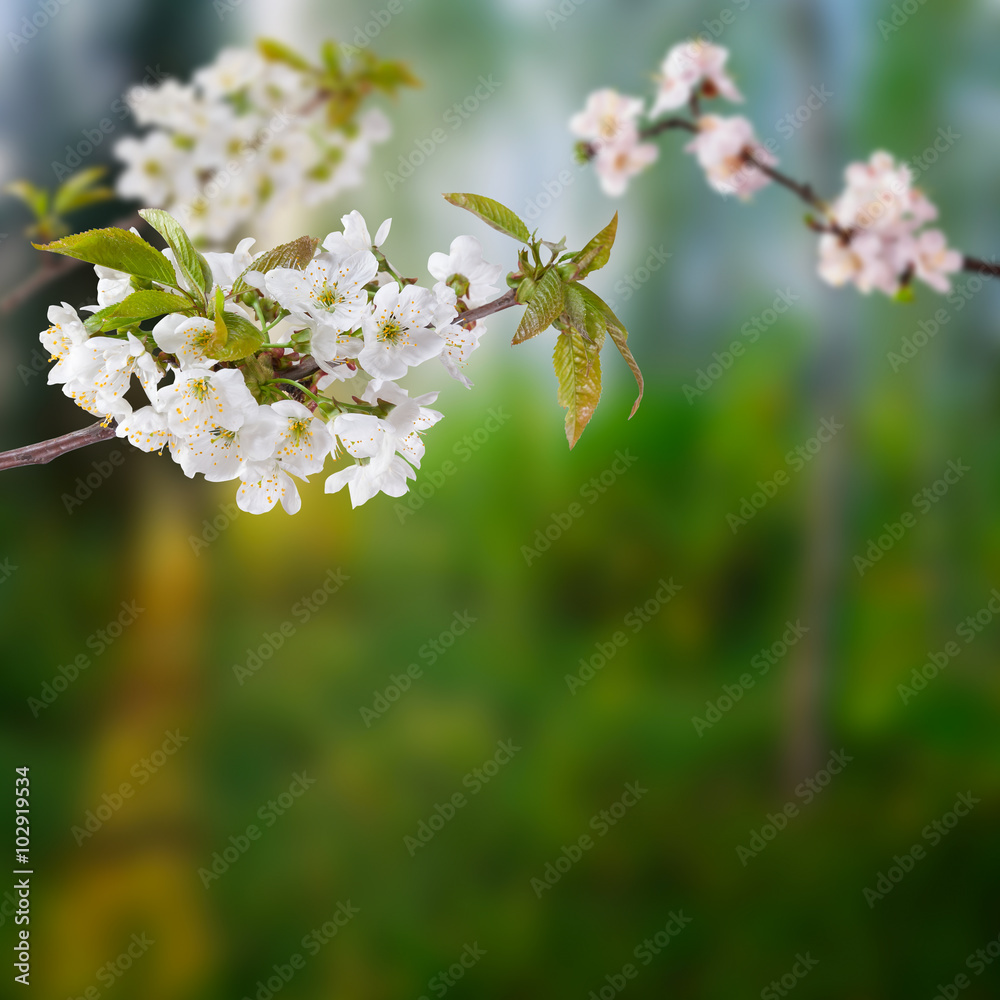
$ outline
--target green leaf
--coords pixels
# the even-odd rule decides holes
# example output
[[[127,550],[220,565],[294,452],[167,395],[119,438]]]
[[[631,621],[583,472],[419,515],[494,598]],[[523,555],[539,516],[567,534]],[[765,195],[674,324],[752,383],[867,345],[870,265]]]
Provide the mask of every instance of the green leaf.
[[[564,284],[565,310],[563,317],[566,324],[595,345],[598,350],[603,346],[607,328],[606,321],[602,310],[596,307],[584,293],[588,290],[576,283]]]
[[[511,209],[488,197],[467,193],[450,193],[443,196],[450,203],[471,212],[493,228],[524,243],[528,243],[531,237],[526,225]]]
[[[55,193],[53,209],[57,215],[63,215],[95,203],[107,200],[115,196],[113,190],[108,187],[94,187],[107,173],[106,168],[98,166],[83,169],[73,174],[62,183]]]
[[[141,209],[138,214],[165,239],[173,252],[179,269],[187,284],[189,290],[199,296],[203,303],[211,284],[211,272],[207,262],[195,248],[187,233],[176,219],[164,210],[158,209]]]
[[[565,428],[570,448],[574,447],[593,414],[601,396],[601,379],[600,356],[595,346],[591,345],[576,331],[566,331],[557,336],[553,358],[553,365],[558,381],[558,402],[567,409]]]
[[[328,75],[335,80],[341,78],[342,74],[340,56],[336,43],[331,40],[327,40],[322,44],[321,51],[321,56],[323,63]]]
[[[177,280],[172,265],[163,255],[148,243],[128,230],[116,228],[90,230],[54,241],[44,245],[32,244],[38,249],[65,255],[93,264],[97,264],[164,284],[177,287]]]
[[[296,69],[308,72],[314,69],[307,60],[283,43],[273,39],[261,38],[256,41],[258,50],[265,59],[274,62],[282,62]]]
[[[615,241],[618,222],[618,216],[617,211],[610,223],[603,229],[576,255],[574,271],[570,277],[575,280],[605,266],[610,258],[611,250]]]
[[[193,313],[193,305],[190,299],[159,290],[140,290],[132,293],[121,302],[105,308],[95,313],[85,321],[85,328],[91,332],[106,332],[138,324],[146,320],[170,313]]]
[[[242,294],[252,287],[245,281],[245,275],[252,271],[264,273],[276,268],[304,269],[313,258],[320,239],[307,236],[303,236],[266,252],[251,263],[239,276],[233,284],[232,295]]]
[[[632,372],[635,378],[639,391],[629,415],[629,420],[635,414],[643,398],[644,384],[641,372],[627,344],[628,333],[624,325],[606,303],[592,291],[584,286],[579,285],[580,292],[588,302],[591,308],[598,311],[603,315],[607,330],[616,346]]]
[[[31,211],[38,221],[42,221],[48,213],[49,195],[47,191],[36,186],[25,180],[15,180],[5,185],[3,190],[21,200]]]
[[[387,93],[392,94],[402,86],[421,87],[421,81],[413,75],[405,64],[400,62],[382,62],[368,70],[364,75],[375,87]]]
[[[563,313],[564,301],[564,285],[557,272],[551,269],[544,272],[533,290],[511,344],[517,345],[539,334],[551,325]]]
[[[261,329],[241,315],[234,312],[226,311],[217,313],[216,318],[216,329],[218,334],[220,323],[226,331],[225,340],[220,344],[216,345],[216,338],[213,338],[208,351],[209,356],[220,361],[237,361],[252,356],[265,342],[265,336]]]

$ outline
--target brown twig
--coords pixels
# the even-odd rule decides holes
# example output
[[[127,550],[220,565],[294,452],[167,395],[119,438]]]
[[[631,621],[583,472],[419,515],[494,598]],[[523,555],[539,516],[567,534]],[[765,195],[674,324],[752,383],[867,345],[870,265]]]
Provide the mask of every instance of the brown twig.
[[[100,421],[85,428],[28,446],[0,453],[0,470],[29,465],[45,464],[62,455],[74,450],[116,437],[116,425],[113,420],[109,423]]]
[[[0,300],[0,315],[5,315],[13,311],[36,292],[58,278],[84,265],[85,262],[75,258],[60,256],[56,261],[46,257],[43,264],[32,274]],[[127,229],[142,224],[143,220],[137,212],[114,223],[111,227]]]

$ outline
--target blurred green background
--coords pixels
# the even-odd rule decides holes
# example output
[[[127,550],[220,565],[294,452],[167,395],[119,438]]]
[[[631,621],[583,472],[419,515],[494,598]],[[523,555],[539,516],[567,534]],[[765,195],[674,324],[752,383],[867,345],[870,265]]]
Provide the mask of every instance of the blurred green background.
[[[0,624],[3,634],[4,846],[12,849],[13,767],[32,768],[32,991],[43,998],[214,998],[627,997],[995,997],[1000,989],[1000,855],[999,625],[986,610],[967,643],[955,630],[1000,588],[999,288],[959,276],[953,301],[922,288],[907,306],[825,287],[815,275],[815,237],[801,226],[801,206],[773,187],[746,206],[713,194],[673,133],[661,139],[661,161],[614,204],[573,160],[566,120],[598,86],[644,95],[668,46],[699,31],[720,32],[760,137],[775,136],[783,168],[835,195],[844,165],[881,147],[910,160],[950,129],[960,137],[920,175],[953,245],[988,258],[998,248],[1000,135],[999,4],[983,0],[917,5],[894,5],[850,0],[709,3],[407,0],[372,41],[378,53],[407,60],[425,85],[387,106],[395,133],[376,153],[366,185],[315,215],[271,220],[257,248],[308,232],[322,237],[354,206],[374,225],[392,215],[391,259],[424,280],[426,255],[468,231],[509,268],[514,245],[439,199],[444,190],[478,190],[512,205],[546,236],[579,246],[620,210],[618,246],[593,286],[619,309],[648,382],[645,403],[630,423],[631,375],[609,348],[603,404],[574,452],[567,452],[545,336],[512,351],[513,312],[496,317],[470,369],[475,391],[430,372],[446,419],[427,434],[419,510],[381,496],[357,511],[314,480],[298,517],[232,515],[233,487],[186,480],[170,461],[111,442],[1,477]],[[69,0],[30,44],[0,56],[0,175],[52,182],[51,164],[151,65],[184,80],[222,47],[268,33],[313,53],[324,36],[352,42],[386,3]],[[0,449],[83,427],[88,419],[35,371],[49,301],[92,302],[95,280],[80,271],[4,318],[0,335]],[[490,74],[501,85],[401,186],[384,177]],[[698,399],[683,392],[783,292],[798,300]],[[3,291],[37,267],[16,201],[0,200]],[[898,372],[887,357],[942,307],[949,323]],[[726,517],[782,469],[789,482],[735,533]],[[909,511],[917,522],[862,574],[855,559]],[[950,641],[961,653],[918,693],[899,688]],[[49,706],[30,703],[81,653],[89,663]],[[843,428],[807,462],[788,461],[827,417]],[[952,462],[970,469],[934,503],[915,500]],[[817,87],[833,95],[797,129],[781,128]],[[809,630],[770,665],[754,656],[782,641],[791,621]],[[9,0],[0,15],[5,39],[38,4]],[[438,655],[430,647],[459,613],[476,619]],[[109,224],[132,207],[112,203],[78,218],[81,226]],[[566,682],[603,648],[614,653],[583,687]],[[413,663],[409,688],[383,712],[377,699]],[[656,250],[670,258],[633,292],[627,286]],[[5,875],[0,912],[7,955],[15,936]],[[286,623],[284,641],[256,670],[253,653]],[[302,601],[340,573],[344,583],[312,611]],[[136,618],[110,646],[98,633],[122,615]],[[547,527],[558,537],[537,559],[524,552]],[[103,480],[81,504],[66,505],[89,475]],[[584,512],[560,535],[553,526],[574,501]],[[961,792],[978,801],[964,819],[949,815]],[[852,759],[833,776],[823,769],[834,751]],[[303,772],[315,782],[297,797],[287,790]],[[109,817],[84,837],[88,812]],[[682,587],[666,605],[660,580]],[[767,824],[789,805],[783,830]],[[112,162],[105,145],[88,162]]]

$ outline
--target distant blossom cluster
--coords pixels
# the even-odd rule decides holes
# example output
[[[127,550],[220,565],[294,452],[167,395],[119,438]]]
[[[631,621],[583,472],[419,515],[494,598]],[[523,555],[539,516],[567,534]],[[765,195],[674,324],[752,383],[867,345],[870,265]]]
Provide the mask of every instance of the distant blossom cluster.
[[[214,355],[215,319],[181,312],[164,315],[147,331],[137,324],[115,335],[91,335],[77,311],[65,302],[48,309],[49,327],[39,337],[56,362],[47,379],[89,413],[117,422],[117,434],[145,452],[167,452],[189,477],[200,474],[210,481],[239,480],[237,503],[245,512],[262,513],[280,501],[290,514],[301,507],[295,480],[321,473],[329,456],[348,462],[326,478],[326,493],[348,487],[354,507],[380,492],[396,497],[405,494],[425,451],[420,434],[443,417],[430,407],[437,392],[412,397],[397,382],[413,367],[438,359],[452,375],[470,385],[461,370],[485,329],[481,321],[461,326],[460,313],[492,300],[502,269],[483,260],[481,244],[470,235],[456,238],[448,253],[431,253],[427,267],[437,283],[426,288],[396,277],[379,249],[389,232],[390,219],[380,226],[373,240],[359,212],[343,216],[343,230],[329,234],[303,266],[254,269],[267,255],[250,253],[254,239],[241,240],[234,253],[205,253],[212,281],[205,300],[223,302],[229,326],[256,334],[259,347],[239,362],[220,362]],[[97,303],[82,310],[93,313],[124,301],[135,289],[128,274],[97,265]],[[175,267],[180,288],[185,282],[171,249],[162,251]]]
[[[726,49],[699,39],[673,46],[660,67],[657,92],[648,110],[643,101],[606,88],[590,94],[584,110],[570,118],[570,130],[582,140],[581,152],[593,161],[603,190],[614,197],[625,193],[629,180],[657,160],[658,148],[645,139],[674,126],[694,132],[694,138],[684,149],[695,156],[710,185],[720,193],[746,199],[773,180],[766,171],[779,163],[771,150],[757,139],[752,123],[745,117],[701,114],[701,100],[721,97],[737,103],[744,99],[725,68],[729,54]],[[963,268],[963,256],[949,247],[943,231],[924,228],[937,217],[937,208],[913,184],[912,171],[885,152],[875,152],[868,162],[850,164],[846,171],[846,189],[826,210],[815,226],[823,232],[819,246],[819,275],[832,285],[854,284],[863,294],[876,290],[895,296],[916,277],[943,294],[951,290],[949,275]],[[694,117],[660,120],[661,115],[688,107]],[[644,129],[638,125],[643,117],[649,122]]]
[[[296,202],[313,206],[330,200],[342,190],[360,185],[373,145],[388,138],[391,126],[382,111],[371,107],[345,123],[331,124],[328,105],[313,73],[264,56],[253,49],[227,48],[208,66],[196,71],[188,85],[171,79],[128,99],[138,124],[152,127],[142,138],[128,137],[117,142],[114,155],[126,165],[115,186],[120,197],[169,210],[194,238],[218,242],[226,239],[236,228],[252,219],[259,221],[265,212]]]

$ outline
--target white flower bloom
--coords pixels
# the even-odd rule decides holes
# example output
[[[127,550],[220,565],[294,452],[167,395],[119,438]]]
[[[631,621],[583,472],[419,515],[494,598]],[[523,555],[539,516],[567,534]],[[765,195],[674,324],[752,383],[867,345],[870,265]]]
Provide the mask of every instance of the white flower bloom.
[[[916,276],[942,294],[947,294],[951,289],[951,283],[947,275],[963,270],[963,254],[949,248],[944,233],[939,230],[927,230],[920,234],[915,243],[913,263]]]
[[[340,414],[328,426],[347,452],[359,461],[330,475],[326,481],[325,492],[330,493],[338,492],[344,485],[348,485],[353,508],[359,506],[380,492],[396,497],[404,495],[407,491],[407,479],[416,478],[413,469],[403,458],[395,454],[392,438],[383,421],[374,415],[358,414]]]
[[[360,251],[345,257],[324,253],[313,259],[305,269],[276,268],[266,273],[267,292],[297,319],[312,329],[312,348],[314,355],[328,360],[349,354],[354,348],[361,349],[360,340],[340,336],[360,327],[369,310],[368,296],[363,287],[374,279],[378,269],[377,261],[371,251]]]
[[[218,55],[214,63],[195,72],[193,76],[194,83],[209,100],[216,100],[238,92],[247,87],[261,74],[265,72],[266,61],[252,50],[229,47],[222,50]]]
[[[120,303],[134,290],[131,284],[131,276],[127,273],[99,265],[95,265],[94,269],[99,279],[97,290],[97,296],[98,302],[96,307],[86,307],[89,311],[93,311]]]
[[[328,233],[321,246],[336,257],[348,257],[361,251],[370,251],[375,247],[381,246],[388,236],[391,225],[391,218],[384,220],[377,231],[373,241],[364,219],[358,211],[354,210],[341,218],[344,229],[342,233],[334,232]]]
[[[423,431],[442,419],[443,414],[426,406],[437,399],[438,393],[432,392],[411,398],[406,390],[387,380],[377,387],[371,382],[361,397],[364,401],[373,404],[381,400],[394,404],[388,415],[380,419],[392,450],[399,453],[412,465],[419,469],[425,448],[420,436]]]
[[[215,322],[202,317],[191,317],[176,313],[166,315],[155,324],[152,331],[153,340],[164,352],[175,355],[182,369],[210,367],[216,361],[207,354],[208,345],[215,332]]]
[[[207,261],[211,270],[214,283],[221,288],[228,294],[236,280],[253,262],[255,255],[251,254],[250,248],[257,240],[248,237],[239,242],[234,253],[205,252],[203,255]]]
[[[357,358],[360,366],[376,380],[396,379],[404,375],[409,367],[418,365],[440,354],[444,348],[444,341],[435,331],[426,327],[432,320],[437,304],[434,294],[429,289],[409,285],[400,290],[396,284],[386,284],[375,293],[371,311],[363,317],[364,346]]]
[[[199,472],[210,482],[228,481],[237,478],[247,462],[265,460],[272,457],[279,437],[282,432],[284,421],[269,405],[259,405],[251,398],[239,406],[237,411],[239,418],[237,427],[227,427],[217,424],[207,424],[197,431],[184,437],[185,452],[178,460],[186,475],[192,476]]]
[[[167,133],[155,131],[142,138],[124,137],[114,147],[115,156],[126,164],[126,168],[116,181],[116,190],[121,198],[138,200],[150,205],[164,205],[172,199],[180,164],[188,155],[176,145]]]
[[[430,255],[427,264],[428,272],[442,284],[453,283],[459,287],[454,289],[470,308],[483,305],[496,296],[500,289],[496,284],[502,276],[503,267],[486,262],[483,257],[483,249],[479,240],[471,236],[459,236],[452,241],[449,254],[437,252]]]
[[[609,196],[616,197],[624,194],[629,180],[649,167],[658,158],[659,150],[654,144],[633,141],[614,145],[601,146],[594,159],[595,168],[603,191]]]
[[[155,405],[151,404],[135,410],[117,421],[116,435],[120,438],[127,438],[132,445],[146,452],[158,452],[169,445],[173,454],[176,448],[180,447],[180,442],[168,429],[166,414]]]
[[[600,148],[634,143],[638,139],[636,122],[643,110],[643,103],[641,99],[624,96],[609,88],[590,93],[584,110],[571,117],[569,127],[574,134]]]
[[[249,410],[257,405],[245,382],[242,372],[237,369],[225,369],[217,371],[204,368],[176,372],[173,382],[159,389],[157,396],[159,405],[166,414],[170,431],[183,440],[217,426],[230,430],[239,429]]]
[[[648,116],[653,119],[666,111],[675,110],[686,105],[700,86],[700,91],[706,98],[720,95],[733,102],[741,102],[743,97],[724,69],[729,54],[727,49],[701,40],[693,40],[676,45],[668,53],[661,66],[661,74],[658,78],[659,90]]]
[[[710,185],[724,195],[735,194],[744,199],[771,182],[765,174],[744,159],[744,154],[749,150],[759,162],[767,166],[775,166],[778,161],[756,138],[752,124],[742,116],[725,117],[707,115],[698,120],[698,135],[684,148],[688,152],[694,153],[705,172]]]
[[[86,346],[91,350],[100,352],[102,360],[101,366],[93,377],[93,387],[95,391],[95,403],[99,413],[105,416],[123,417],[132,412],[132,407],[123,397],[130,387],[133,373],[137,376],[148,398],[153,398],[158,383],[162,377],[160,369],[141,341],[129,332],[125,340],[100,336],[90,338]],[[84,388],[88,392],[91,386],[87,384]]]
[[[271,409],[284,423],[280,427],[273,456],[283,469],[303,479],[322,471],[327,457],[332,451],[334,443],[330,436],[326,421],[299,402],[290,399],[271,403]]]
[[[248,461],[240,473],[241,484],[237,492],[237,506],[245,512],[259,514],[269,512],[280,501],[287,514],[296,514],[301,509],[301,498],[294,480],[275,460],[260,462]]]
[[[66,362],[72,349],[85,343],[88,339],[89,335],[75,309],[64,301],[61,306],[51,305],[48,310],[47,317],[51,326],[38,336],[43,346],[57,362],[48,372],[48,384],[63,384],[72,375]]]

